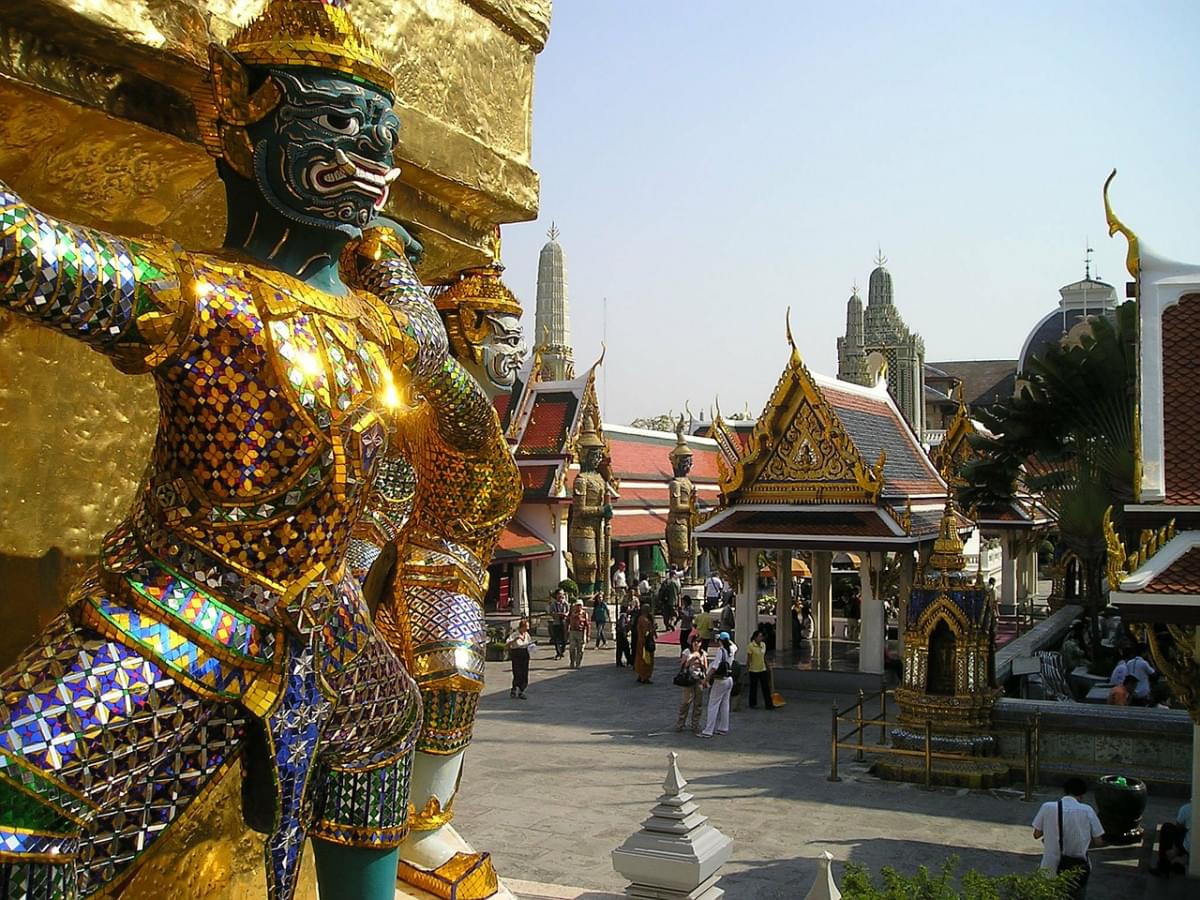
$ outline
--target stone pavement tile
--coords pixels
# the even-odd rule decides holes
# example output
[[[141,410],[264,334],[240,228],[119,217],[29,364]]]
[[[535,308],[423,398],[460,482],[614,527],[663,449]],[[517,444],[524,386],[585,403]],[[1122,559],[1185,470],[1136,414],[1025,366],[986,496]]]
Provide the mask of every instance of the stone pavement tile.
[[[509,700],[504,667],[492,666],[456,809],[456,823],[475,846],[492,851],[502,876],[596,890],[621,891],[625,882],[611,870],[610,852],[641,825],[662,789],[667,754],[674,749],[702,813],[736,842],[722,882],[730,899],[802,896],[816,872],[815,859],[822,850],[875,869],[889,864],[910,872],[923,862],[935,869],[952,852],[967,866],[994,874],[1035,868],[1041,853],[1029,826],[1039,804],[1057,794],[1046,788],[1029,804],[1012,795],[936,789],[879,781],[842,754],[843,783],[827,782],[830,704],[849,705],[851,696],[794,692],[783,709],[735,711],[730,735],[706,741],[672,731],[680,691],[669,683],[673,660],[661,655],[655,685],[638,686],[629,671],[612,666],[611,655],[588,652],[580,671],[546,660],[536,661],[527,702]],[[1088,891],[1089,900],[1131,900],[1142,895],[1145,878],[1133,870],[1138,859],[1103,851]],[[1174,814],[1178,799],[1151,797],[1146,827]]]

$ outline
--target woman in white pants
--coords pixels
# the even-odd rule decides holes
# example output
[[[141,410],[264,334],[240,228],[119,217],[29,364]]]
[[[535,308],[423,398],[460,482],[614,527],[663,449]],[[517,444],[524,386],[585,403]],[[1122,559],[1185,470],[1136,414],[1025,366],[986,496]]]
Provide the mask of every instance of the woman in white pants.
[[[732,669],[736,647],[733,643],[729,633],[724,631],[719,634],[716,652],[712,654],[708,669],[707,682],[710,688],[705,729],[697,736],[704,738],[711,738],[715,732],[719,734],[727,734],[729,730],[730,697],[733,683],[732,678]]]

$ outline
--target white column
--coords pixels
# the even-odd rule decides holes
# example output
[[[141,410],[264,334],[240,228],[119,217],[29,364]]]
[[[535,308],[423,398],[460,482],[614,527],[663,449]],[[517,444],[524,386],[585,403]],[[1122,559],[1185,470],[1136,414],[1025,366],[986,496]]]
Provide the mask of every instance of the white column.
[[[519,561],[512,566],[511,594],[512,600],[512,608],[516,615],[523,618],[529,616],[529,602],[527,584],[527,563]]]
[[[1009,534],[1005,534],[1001,540],[1002,552],[1001,575],[1001,590],[1000,603],[1007,606],[1015,605],[1016,600],[1017,574],[1018,576],[1017,562],[1013,550],[1014,538]]]
[[[860,567],[861,593],[861,615],[859,662],[859,671],[864,673],[883,674],[885,638],[885,619],[883,611],[882,600],[874,595],[871,575],[882,570],[882,553],[872,551],[862,553]]]
[[[829,641],[832,637],[832,551],[814,551],[812,575],[813,585],[812,597],[815,628],[815,638],[819,641]]]
[[[905,628],[908,605],[913,587],[915,564],[914,555],[911,547],[899,551],[900,561],[898,633],[898,650],[900,659],[904,659]]]
[[[780,653],[790,651],[792,644],[792,594],[793,590],[792,571],[792,552],[788,550],[779,552],[776,594],[776,615],[775,650]]]
[[[632,548],[629,552],[630,559],[628,568],[629,572],[627,583],[632,590],[640,579],[640,566],[641,548]]]
[[[746,648],[753,633],[757,626],[757,582],[758,572],[756,564],[757,552],[754,548],[737,548],[737,560],[741,575],[741,584],[735,600],[735,642],[738,647],[736,658],[741,664],[746,662]]]
[[[1038,592],[1038,560],[1037,549],[1039,541],[1033,537],[1027,556],[1027,576],[1029,588],[1029,596],[1036,599]]]
[[[1029,595],[1027,556],[1028,550],[1025,542],[1021,540],[1017,542],[1016,559],[1016,598],[1019,603],[1024,603]]]

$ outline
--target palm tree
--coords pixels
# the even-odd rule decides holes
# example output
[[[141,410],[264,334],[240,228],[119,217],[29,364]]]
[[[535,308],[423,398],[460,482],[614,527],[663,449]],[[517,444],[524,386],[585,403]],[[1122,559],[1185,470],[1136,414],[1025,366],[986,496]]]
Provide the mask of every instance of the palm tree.
[[[1084,574],[1084,604],[1094,612],[1103,605],[1102,579],[1106,552],[1102,524],[1105,510],[1132,500],[1136,473],[1134,398],[1136,379],[1136,306],[1130,301],[1117,308],[1112,319],[1098,316],[1079,340],[1051,346],[1030,361],[1024,380],[1013,398],[977,412],[978,418],[993,434],[977,434],[971,440],[979,455],[964,467],[963,503],[969,508],[1008,504],[1019,487],[1038,496],[1056,519],[1061,542],[1078,556]]]

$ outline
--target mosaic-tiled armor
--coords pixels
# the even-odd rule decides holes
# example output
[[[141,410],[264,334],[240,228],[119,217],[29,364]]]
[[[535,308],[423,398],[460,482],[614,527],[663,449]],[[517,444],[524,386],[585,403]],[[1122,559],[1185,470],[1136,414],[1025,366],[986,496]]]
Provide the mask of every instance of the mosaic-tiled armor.
[[[362,561],[374,561],[386,542],[396,550],[396,562],[383,589],[375,622],[414,675],[421,692],[425,712],[414,764],[412,833],[401,849],[400,878],[435,894],[465,900],[493,895],[498,883],[489,855],[471,850],[448,826],[483,682],[485,629],[483,611],[488,565],[501,531],[516,511],[522,492],[519,475],[488,394],[509,390],[525,349],[519,327],[520,304],[499,280],[499,265],[471,271],[437,295],[436,304],[446,323],[452,353],[475,377],[428,395],[429,402],[407,418],[400,438],[380,465],[385,475],[361,530],[364,541],[354,555]]]
[[[418,687],[373,623],[346,553],[384,456],[430,413],[421,398],[466,397],[471,378],[447,355],[445,330],[405,256],[403,238],[361,230],[384,206],[399,123],[391,109],[390,78],[338,2],[271,0],[261,17],[213,53],[213,94],[199,116],[206,144],[219,158],[229,206],[228,250],[200,255],[157,240],[133,241],[53,220],[0,186],[0,305],[89,344],[125,371],[151,374],[161,403],[156,443],[131,514],[105,538],[98,564],[74,591],[65,611],[0,679],[0,898],[86,896],[114,880],[241,756],[246,820],[265,833],[268,895],[291,898],[304,841],[387,852],[406,837],[410,767],[422,717]]]

